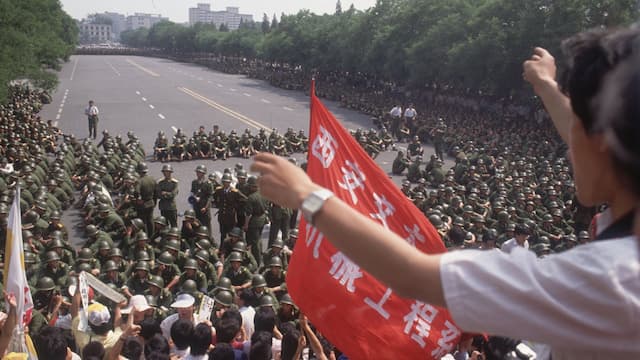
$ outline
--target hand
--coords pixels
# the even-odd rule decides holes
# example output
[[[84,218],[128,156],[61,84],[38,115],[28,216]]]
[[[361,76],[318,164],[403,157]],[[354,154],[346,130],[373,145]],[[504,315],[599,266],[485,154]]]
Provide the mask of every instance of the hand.
[[[4,292],[4,296],[5,300],[10,306],[13,310],[14,309],[17,307],[17,300],[15,294],[11,293],[8,293]]]
[[[304,329],[308,328],[309,326],[307,317],[302,313],[300,313],[299,318],[299,323],[301,328]]]
[[[546,50],[536,46],[534,53],[530,59],[524,62],[523,67],[523,76],[526,81],[532,84],[536,92],[543,85],[550,82],[554,82],[556,78],[556,66],[554,57]]]
[[[259,153],[254,158],[254,162],[251,166],[251,171],[260,173],[261,175],[258,180],[259,190],[263,196],[281,206],[294,209],[299,208],[306,196],[313,191],[320,189],[318,185],[314,184],[304,171],[283,158],[269,153]]]

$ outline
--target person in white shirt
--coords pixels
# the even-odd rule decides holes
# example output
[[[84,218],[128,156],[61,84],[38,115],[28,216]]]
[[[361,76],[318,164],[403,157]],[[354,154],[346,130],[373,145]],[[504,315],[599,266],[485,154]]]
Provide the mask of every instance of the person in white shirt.
[[[413,104],[410,104],[405,110],[404,114],[405,122],[410,131],[410,135],[415,135],[417,128],[416,120],[417,114],[416,110],[414,109]]]
[[[88,118],[89,136],[95,140],[97,135],[97,129],[99,110],[92,99],[91,101],[90,99],[88,107],[85,110],[85,114]]]
[[[178,295],[175,302],[171,304],[172,308],[176,309],[176,313],[169,316],[162,321],[160,325],[162,332],[163,336],[169,341],[171,338],[171,328],[174,322],[175,322],[179,319],[183,319],[192,320],[194,325],[197,324],[194,312],[194,308],[195,298],[188,294],[185,293]]]
[[[396,139],[400,140],[401,137],[400,130],[402,123],[402,116],[403,114],[401,105],[396,105],[391,109],[389,113],[391,117],[391,124],[389,129],[391,133]]]
[[[517,224],[515,228],[514,237],[504,242],[501,247],[501,250],[506,253],[511,253],[513,249],[517,247],[521,247],[525,249],[529,249],[529,244],[528,240],[529,234],[529,230],[526,225],[521,224]]]
[[[639,58],[640,27],[610,31],[600,30],[579,34],[563,43],[568,62],[562,90],[556,81],[555,59],[545,50],[537,47],[532,57],[524,63],[524,76],[544,103],[561,138],[568,143],[579,201],[586,206],[608,203],[614,221],[592,242],[540,259],[532,252],[517,246],[509,254],[499,251],[463,250],[433,255],[419,252],[404,240],[334,196],[327,197],[312,215],[314,226],[339,250],[360,267],[402,296],[447,308],[458,326],[466,332],[483,332],[545,343],[551,346],[553,359],[640,359],[640,249],[638,237],[633,235],[634,214],[640,225],[640,215],[636,214],[640,203],[640,151],[636,141],[640,137],[638,91],[640,87]],[[259,190],[269,200],[289,208],[300,208],[305,199],[322,188],[311,181],[305,172],[277,156],[261,153],[255,157],[251,170],[260,173]],[[632,84],[614,93],[610,75],[625,61],[633,74],[612,78],[621,83],[631,80]]]

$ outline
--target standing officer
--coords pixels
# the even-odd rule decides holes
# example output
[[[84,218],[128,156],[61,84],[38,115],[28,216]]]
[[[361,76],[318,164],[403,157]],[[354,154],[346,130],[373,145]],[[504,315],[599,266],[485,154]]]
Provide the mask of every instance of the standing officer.
[[[85,114],[88,118],[89,136],[94,138],[92,139],[96,139],[97,128],[99,111],[93,100],[90,100],[88,106],[85,110]]]
[[[197,178],[191,182],[191,194],[189,198],[189,203],[191,203],[194,209],[196,215],[196,219],[200,222],[200,224],[207,227],[207,229],[211,229],[211,203],[212,187],[205,177],[207,170],[205,166],[200,164],[195,168]]]
[[[237,211],[238,211],[240,202],[247,198],[235,188],[231,186],[232,179],[230,174],[227,173],[223,175],[221,180],[223,185],[219,187],[215,190],[213,195],[214,205],[218,210],[218,218],[221,235],[220,240],[225,239],[228,232],[236,226],[238,220]]]
[[[137,188],[138,198],[136,204],[136,209],[138,217],[144,221],[147,234],[152,234],[154,229],[153,226],[153,209],[155,208],[156,190],[157,184],[155,179],[148,174],[148,166],[143,162],[138,165],[138,172],[141,176],[137,184]]]
[[[245,219],[244,224],[244,230],[246,234],[246,240],[254,257],[257,261],[261,261],[263,252],[260,239],[263,228],[267,221],[268,202],[258,191],[257,178],[254,176],[250,176],[247,182],[249,189],[249,194],[244,209]],[[262,266],[259,262],[258,267]]]
[[[175,199],[178,193],[178,180],[172,177],[173,170],[171,164],[166,164],[162,166],[162,171],[164,178],[159,181],[156,190],[156,198],[160,200],[158,205],[161,215],[165,217],[172,227],[177,227],[177,208]]]

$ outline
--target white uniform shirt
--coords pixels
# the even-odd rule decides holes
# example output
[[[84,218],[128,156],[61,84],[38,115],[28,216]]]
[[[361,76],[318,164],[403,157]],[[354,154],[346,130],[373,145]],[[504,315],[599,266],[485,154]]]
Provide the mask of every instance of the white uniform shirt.
[[[396,106],[392,108],[390,112],[389,112],[392,117],[401,117],[402,113],[402,108],[398,106]]]
[[[417,114],[416,110],[412,108],[407,108],[404,113],[404,117],[407,118],[413,118],[418,115]]]
[[[93,105],[88,107],[87,107],[85,111],[85,114],[91,116],[95,116],[99,114],[99,110],[98,110],[97,106]]]
[[[518,246],[509,254],[499,251],[487,251],[467,250],[450,252],[443,255],[440,264],[441,276],[446,303],[457,325],[467,332],[483,332],[549,344],[552,348],[553,360],[572,359],[640,359],[640,255],[638,239],[633,236],[599,241],[579,246],[565,252],[538,259],[534,253]]]

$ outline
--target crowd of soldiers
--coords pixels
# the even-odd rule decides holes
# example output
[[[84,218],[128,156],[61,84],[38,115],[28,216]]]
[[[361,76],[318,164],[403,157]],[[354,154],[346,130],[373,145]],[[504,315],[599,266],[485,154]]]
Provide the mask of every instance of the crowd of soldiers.
[[[174,178],[171,163],[162,165],[163,179],[157,180],[148,173],[143,146],[134,133],[112,136],[106,131],[98,144],[63,133],[37,116],[41,94],[20,88],[13,88],[10,104],[0,107],[0,150],[0,218],[5,224],[15,188],[20,187],[25,262],[36,306],[29,330],[34,339],[46,328],[69,315],[73,294],[67,290],[78,286],[75,275],[85,270],[128,298],[143,296],[150,309],[149,316],[159,322],[178,312],[173,303],[183,293],[195,298],[195,309],[205,295],[215,300],[214,321],[223,311],[240,307],[267,308],[277,315],[279,327],[297,322],[297,311],[286,291],[285,274],[297,237],[296,210],[281,208],[264,200],[257,191],[257,180],[241,167],[227,168],[220,178],[198,164],[182,222],[178,223],[176,200],[178,179]],[[448,248],[494,249],[524,230],[532,249],[540,256],[567,249],[590,240],[590,224],[596,211],[578,204],[565,149],[548,121],[532,121],[531,114],[513,109],[506,118],[503,106],[492,107],[482,100],[445,92],[420,96],[421,102],[398,93],[392,85],[364,78],[359,74],[344,75],[328,74],[317,94],[341,101],[342,105],[372,114],[374,129],[352,131],[353,136],[374,159],[382,151],[398,151],[392,166],[392,174],[406,176],[401,189],[437,229]],[[230,157],[248,157],[261,150],[285,156],[308,149],[308,137],[291,129],[281,136],[276,129],[227,134],[215,126],[208,134],[203,126],[189,139],[179,128],[170,142],[162,131],[154,144],[153,159],[164,162],[197,159],[226,159]],[[72,206],[81,211],[86,241],[77,249],[70,244],[68,232],[61,220],[62,212]],[[290,69],[278,74],[278,84],[302,82],[298,70]],[[120,306],[99,293],[95,298],[113,311]],[[211,233],[212,208],[216,208],[220,235]],[[270,227],[267,249],[262,249],[260,238],[267,223]],[[437,150],[425,161],[424,142],[432,142]],[[444,163],[452,159],[455,163],[449,170]],[[70,323],[60,321],[59,326],[70,329]],[[411,102],[424,105],[413,108]],[[154,216],[156,206],[161,214]]]
[[[208,133],[203,125],[189,137],[181,129],[177,129],[170,142],[165,132],[160,131],[154,143],[154,149],[153,160],[162,162],[201,159],[225,160],[231,157],[237,157],[247,159],[259,152],[271,152],[278,155],[287,156],[293,153],[303,153],[307,149],[308,138],[302,129],[297,132],[291,127],[284,134],[280,134],[276,128],[268,130],[262,127],[255,136],[248,127],[241,134],[232,129],[228,135],[218,125],[214,125]]]

